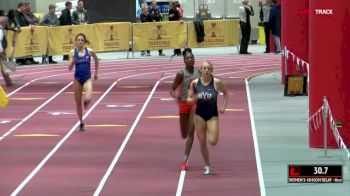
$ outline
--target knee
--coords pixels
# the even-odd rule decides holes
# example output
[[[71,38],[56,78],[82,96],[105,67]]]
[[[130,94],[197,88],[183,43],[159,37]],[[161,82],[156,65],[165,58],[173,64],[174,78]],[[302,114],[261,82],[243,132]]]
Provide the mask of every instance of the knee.
[[[209,137],[208,142],[213,146],[217,145],[218,141],[218,139],[214,138],[210,138]]]
[[[181,128],[181,133],[182,139],[186,139],[188,135],[187,130],[183,128]]]

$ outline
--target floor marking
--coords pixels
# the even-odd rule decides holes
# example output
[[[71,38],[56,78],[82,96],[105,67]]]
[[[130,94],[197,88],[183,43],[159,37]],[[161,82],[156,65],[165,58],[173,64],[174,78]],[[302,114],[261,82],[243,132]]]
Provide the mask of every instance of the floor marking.
[[[60,82],[57,82],[52,81],[48,82],[37,82],[40,84],[60,84]]]
[[[234,109],[226,108],[225,111],[228,112],[242,112],[246,110],[242,109]]]
[[[68,92],[65,93],[67,94],[74,94],[74,92],[70,91]],[[102,92],[93,92],[93,94],[100,94]],[[85,92],[82,93],[85,94]]]
[[[62,115],[73,115],[77,113],[73,112],[62,112],[56,111],[58,112],[48,112],[49,115],[57,116]]]
[[[19,101],[27,101],[42,100],[46,98],[44,98],[10,98],[10,100]]]
[[[247,78],[245,81],[247,97],[248,101],[249,111],[251,126],[252,133],[253,137],[254,147],[256,159],[257,168],[258,172],[259,184],[260,188],[261,196],[266,196],[266,192],[263,175],[261,161],[258,143],[256,131],[255,122],[252,108],[250,92],[249,83]]]
[[[118,88],[130,89],[143,88],[149,88],[152,86],[119,86]]]
[[[161,101],[174,101],[176,99],[171,97],[167,98],[163,97],[165,98],[160,98]]]
[[[146,118],[153,119],[172,119],[176,118],[176,119],[180,117],[178,116],[149,116]]]
[[[64,87],[58,92],[42,104],[38,107],[32,112],[24,118],[8,131],[3,135],[0,137],[0,141],[1,141],[6,137],[13,132],[20,126],[35,114],[46,105],[59,95],[70,86],[74,83],[71,82]]]
[[[85,127],[97,128],[100,127],[127,127],[127,125],[119,125],[105,124],[99,124],[97,125],[85,125]]]
[[[231,79],[245,79],[247,77],[228,77]]]
[[[0,124],[6,124],[11,122],[11,120],[0,120]]]
[[[125,108],[129,108],[137,106],[134,104],[109,104],[107,105],[106,106],[106,107],[111,108],[120,107]]]
[[[57,137],[60,135],[54,134],[20,134],[16,135],[13,136],[17,137]]]

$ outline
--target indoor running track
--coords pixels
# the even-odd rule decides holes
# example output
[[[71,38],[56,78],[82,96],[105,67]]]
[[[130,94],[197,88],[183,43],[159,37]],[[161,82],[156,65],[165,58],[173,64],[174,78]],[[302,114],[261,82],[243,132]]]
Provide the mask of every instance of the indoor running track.
[[[276,55],[264,55],[252,56],[230,55],[232,56],[196,57],[196,67],[205,59],[214,62],[214,74],[223,79],[229,91],[229,102],[227,112],[220,116],[220,138],[217,147],[209,146],[213,175],[204,177],[202,173],[203,162],[196,137],[189,161],[189,168],[187,172],[180,171],[185,142],[180,136],[178,114],[176,102],[170,97],[169,92],[175,73],[184,67],[182,58],[178,57],[171,60],[167,58],[103,62],[100,67],[99,80],[94,82],[93,102],[84,113],[86,132],[77,131],[78,123],[72,89],[72,72],[67,72],[67,65],[27,67],[20,68],[11,75],[17,86],[5,88],[10,100],[9,107],[0,110],[0,195],[120,195],[166,196],[181,195],[209,195],[234,195],[247,196],[260,195],[259,179],[253,137],[250,121],[245,79],[250,76],[280,69],[280,57]]]

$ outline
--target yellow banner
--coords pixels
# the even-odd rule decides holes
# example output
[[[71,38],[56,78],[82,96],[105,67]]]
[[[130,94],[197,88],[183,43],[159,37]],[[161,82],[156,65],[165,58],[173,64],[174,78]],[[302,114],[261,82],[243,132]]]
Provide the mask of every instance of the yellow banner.
[[[87,40],[91,43],[86,46],[94,49],[97,43],[93,36],[92,25],[77,25],[75,26],[67,26],[49,27],[48,29],[49,51],[48,49],[49,55],[56,55],[69,54],[70,51],[74,48],[75,48],[75,39],[76,35],[80,33],[84,33],[87,37]]]
[[[15,34],[15,38],[14,57],[38,56],[41,56],[46,54],[48,45],[47,40],[47,27],[36,26],[33,26],[29,27],[25,27],[21,28],[21,32]],[[7,35],[8,44],[7,53],[8,56],[11,57],[13,47],[12,46],[12,41],[14,37],[14,33],[8,31],[6,35]]]
[[[159,22],[143,23],[139,23],[133,24],[133,30],[134,50],[149,50],[162,49],[181,48],[185,47],[187,37],[186,28],[186,23],[177,21],[175,22]]]
[[[98,42],[94,44],[94,50],[98,52],[118,51],[123,50],[128,50],[129,48],[129,43],[131,40],[131,23],[125,22],[122,22],[118,23],[99,23],[95,24],[93,28],[94,30],[94,36]]]
[[[234,46],[239,44],[239,20],[207,20],[209,21],[204,21],[204,25],[205,37],[203,42],[199,43],[197,41],[197,36],[194,24],[193,22],[188,22],[188,47],[193,48],[213,47]]]

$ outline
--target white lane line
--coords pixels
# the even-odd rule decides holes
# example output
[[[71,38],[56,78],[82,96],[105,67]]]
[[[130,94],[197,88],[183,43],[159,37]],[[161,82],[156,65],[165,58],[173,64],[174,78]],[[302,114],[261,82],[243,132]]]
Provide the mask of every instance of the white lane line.
[[[32,112],[24,118],[13,127],[0,137],[0,141],[1,141],[6,137],[13,132],[20,126],[35,114],[42,108],[50,102],[65,90],[70,86],[72,85],[72,82],[71,82],[64,87],[58,92],[45,102],[38,107]]]
[[[162,78],[156,82],[152,90],[144,104],[136,118],[127,135],[123,141],[110,165],[102,179],[99,184],[93,195],[96,196],[98,196],[102,190],[105,184],[113,170],[119,159],[128,142],[134,131],[141,117],[150,101],[155,92],[157,88],[160,83],[160,81],[166,78],[172,77],[173,76],[169,76]]]
[[[11,194],[11,196],[14,196],[18,194],[24,187],[39,171],[54,154],[72,134],[76,130],[80,123],[79,120],[72,128],[60,141],[46,156],[37,166],[25,179]],[[102,100],[111,90],[117,83],[118,82],[114,82],[105,92],[92,106],[84,115],[83,118],[84,120],[92,111]]]
[[[184,170],[182,171],[181,171],[178,184],[176,194],[176,196],[181,196],[182,194],[183,187],[185,179],[186,173],[186,171]]]
[[[261,161],[259,150],[259,146],[257,138],[255,123],[255,121],[252,108],[250,92],[249,84],[247,79],[245,79],[246,90],[248,102],[250,119],[251,124],[251,128],[253,137],[255,154],[256,159],[256,163],[258,172],[259,183],[261,196],[266,196],[266,192],[263,175]]]

